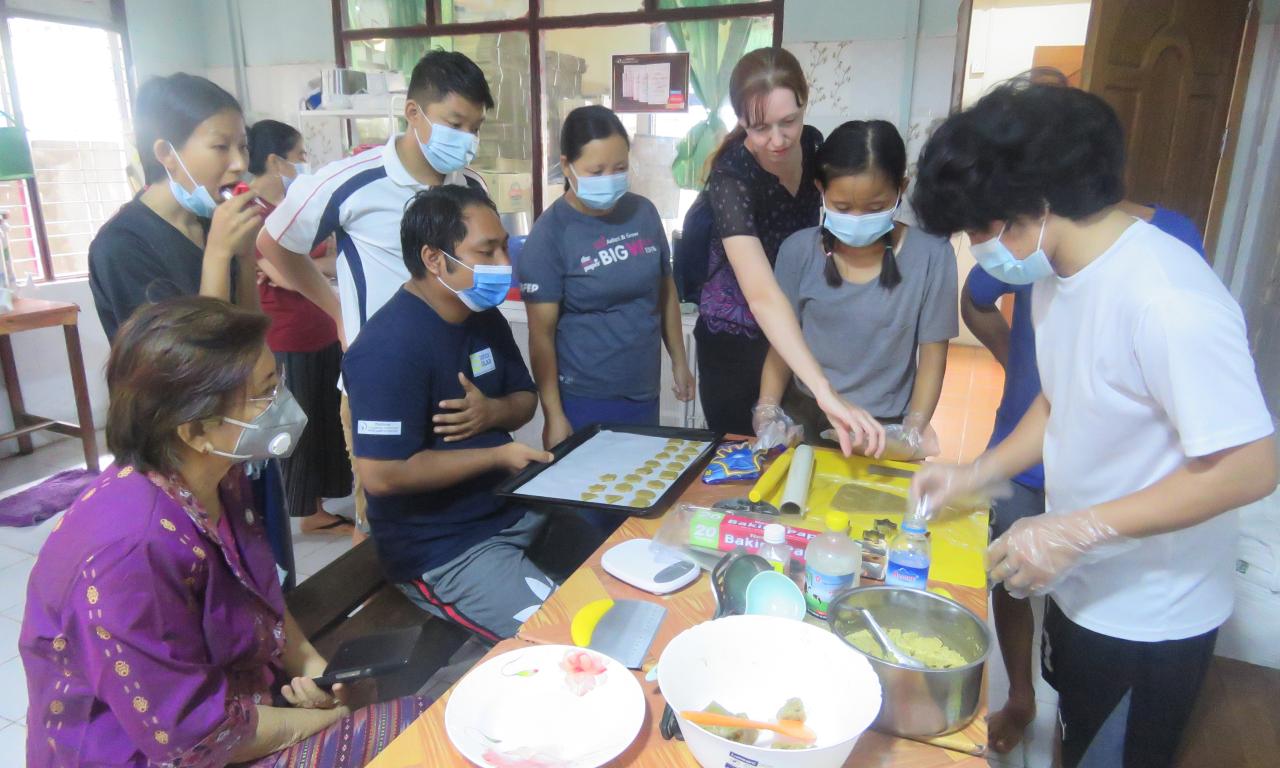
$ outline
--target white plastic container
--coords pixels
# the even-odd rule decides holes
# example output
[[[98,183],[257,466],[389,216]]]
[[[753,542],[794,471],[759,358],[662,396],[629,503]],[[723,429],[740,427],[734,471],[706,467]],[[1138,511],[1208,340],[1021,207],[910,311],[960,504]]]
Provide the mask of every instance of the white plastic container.
[[[859,586],[862,557],[861,545],[848,537],[849,517],[845,512],[831,511],[825,517],[827,532],[811,540],[805,549],[805,568],[804,591],[806,611],[817,618],[826,619],[828,603],[839,593]]]
[[[881,707],[881,684],[865,657],[824,627],[768,616],[731,616],[697,625],[677,635],[662,652],[658,668],[659,687],[675,712],[687,746],[702,768],[749,765],[758,768],[839,768],[845,764],[858,739],[876,717]],[[805,705],[808,726],[818,735],[813,749],[787,750],[740,744],[717,736],[681,718],[680,711],[704,709],[713,699],[728,709],[758,720],[773,720],[779,707],[790,697],[799,697]],[[801,654],[778,654],[778,648],[805,649]]]
[[[764,527],[763,536],[764,542],[757,554],[762,557],[777,571],[785,575],[789,574],[792,551],[786,540],[786,528],[783,524],[771,523]]]

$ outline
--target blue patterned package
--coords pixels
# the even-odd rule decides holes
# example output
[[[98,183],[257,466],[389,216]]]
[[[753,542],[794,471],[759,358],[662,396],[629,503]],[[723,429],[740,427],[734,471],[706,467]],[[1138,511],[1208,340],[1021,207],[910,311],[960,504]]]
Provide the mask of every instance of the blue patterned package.
[[[750,442],[724,443],[716,449],[714,457],[704,471],[702,477],[703,482],[707,484],[719,484],[727,482],[758,479],[762,471],[765,455],[752,452]]]

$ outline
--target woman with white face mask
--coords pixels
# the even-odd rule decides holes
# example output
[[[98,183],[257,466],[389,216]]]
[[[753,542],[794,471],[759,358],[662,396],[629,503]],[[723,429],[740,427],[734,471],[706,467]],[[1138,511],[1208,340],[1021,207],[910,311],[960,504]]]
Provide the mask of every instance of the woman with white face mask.
[[[675,285],[671,277],[670,252],[661,218],[651,201],[628,191],[629,140],[624,126],[610,109],[594,105],[574,109],[566,119],[561,135],[561,163],[566,181],[566,192],[538,219],[518,259],[517,267],[529,316],[531,362],[545,416],[544,445],[548,450],[578,429],[599,421],[657,426],[662,344],[672,360],[674,394],[681,400],[693,399],[693,381],[686,357]]]
[[[269,261],[259,258],[258,292],[263,312],[273,319],[266,339],[302,408],[310,417],[310,427],[304,432],[293,457],[280,461],[285,487],[285,505],[290,517],[299,517],[303,532],[325,531],[350,532],[351,520],[324,511],[321,500],[349,496],[353,480],[339,416],[340,393],[337,387],[342,355],[335,322],[326,312],[299,293],[286,287],[281,275]],[[249,129],[249,171],[254,177],[250,186],[270,211],[280,204],[295,178],[311,173],[301,135],[294,127],[275,120],[260,120]],[[321,241],[309,254],[324,274],[335,275],[336,253],[332,236]]]
[[[847,122],[833,131],[816,154],[815,184],[823,199],[822,225],[797,232],[781,244],[774,275],[799,319],[804,339],[839,396],[887,425],[886,455],[895,459],[920,458],[938,452],[937,437],[928,425],[940,397],[949,340],[958,334],[956,260],[950,242],[894,221],[907,186],[905,145],[894,125],[883,120]],[[781,354],[772,348],[765,361],[754,419],[757,434],[786,414],[805,426],[806,439],[816,442],[826,425],[826,418],[803,381],[794,380]]]

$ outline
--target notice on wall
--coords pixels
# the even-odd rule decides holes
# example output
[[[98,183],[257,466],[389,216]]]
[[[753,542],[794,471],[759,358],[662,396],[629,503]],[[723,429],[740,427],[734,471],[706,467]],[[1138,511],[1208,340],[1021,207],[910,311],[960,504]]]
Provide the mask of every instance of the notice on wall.
[[[613,55],[612,60],[612,74],[613,108],[616,113],[654,113],[687,112],[689,104],[689,57],[687,53],[657,53],[647,54]]]

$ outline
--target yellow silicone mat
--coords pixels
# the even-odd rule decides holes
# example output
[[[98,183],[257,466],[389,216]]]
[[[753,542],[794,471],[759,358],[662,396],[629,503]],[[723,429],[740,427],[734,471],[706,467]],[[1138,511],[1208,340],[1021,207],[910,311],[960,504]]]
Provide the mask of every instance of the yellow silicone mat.
[[[876,519],[888,519],[900,525],[905,506],[910,480],[919,464],[881,460],[859,456],[845,457],[834,449],[814,448],[815,462],[803,527],[822,531],[825,513],[836,510],[850,513],[852,537],[860,539],[863,531],[872,529]],[[947,513],[941,520],[930,523],[932,561],[929,578],[970,587],[986,588],[985,553],[988,543],[988,511],[984,509],[966,514]],[[786,478],[765,472],[752,491],[777,507],[781,500]],[[790,464],[790,450],[776,460],[775,464]]]

